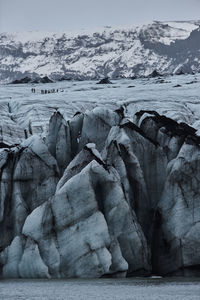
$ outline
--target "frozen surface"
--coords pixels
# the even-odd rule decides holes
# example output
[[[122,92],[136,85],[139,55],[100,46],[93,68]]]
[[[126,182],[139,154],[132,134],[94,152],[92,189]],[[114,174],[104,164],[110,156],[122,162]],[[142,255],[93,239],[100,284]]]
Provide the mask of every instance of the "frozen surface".
[[[199,133],[195,134],[195,129],[187,125],[200,129],[200,87],[200,74],[130,80],[119,80],[107,85],[97,85],[95,81],[71,81],[41,85],[35,85],[36,93],[31,92],[32,85],[2,85],[0,103],[2,128],[0,132],[1,144],[0,161],[1,172],[0,249],[0,265],[3,278],[12,278],[95,278],[104,276],[132,276],[156,274],[160,275],[199,276],[200,219],[200,203],[199,190],[200,178]],[[56,93],[41,94],[40,89],[56,89]]]
[[[173,76],[165,77],[162,84],[158,78],[150,79],[124,80],[112,80],[113,84],[107,85],[96,85],[96,81],[68,81],[56,83],[35,85],[36,93],[31,93],[32,85],[27,84],[15,85],[0,85],[0,94],[1,120],[12,126],[19,131],[25,129],[34,133],[45,134],[49,120],[55,110],[59,110],[63,115],[65,119],[71,118],[77,111],[84,112],[88,109],[90,110],[97,106],[101,106],[112,109],[125,104],[128,116],[142,109],[153,109],[178,121],[183,121],[193,126],[198,129],[200,125],[199,119],[200,117],[200,74],[195,75]],[[59,90],[59,93],[41,94],[42,88],[47,90],[54,89]],[[175,87],[177,84],[182,86]],[[20,132],[20,141],[22,138]]]
[[[159,299],[168,300],[200,300],[200,281],[196,279],[173,279],[125,279],[121,280],[117,279],[100,279],[98,280],[18,280],[5,280],[0,282],[0,299],[2,300],[6,299],[11,300],[56,300],[91,300],[95,299],[102,300],[150,300],[161,300]]]

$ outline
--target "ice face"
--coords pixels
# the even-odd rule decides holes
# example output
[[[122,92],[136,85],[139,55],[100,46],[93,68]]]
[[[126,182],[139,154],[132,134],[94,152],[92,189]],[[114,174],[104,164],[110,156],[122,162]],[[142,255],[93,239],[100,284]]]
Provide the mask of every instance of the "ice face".
[[[194,83],[186,85],[194,79],[193,75],[167,77],[164,83],[157,83],[155,78],[134,80],[135,88],[129,88],[130,80],[119,80],[110,85],[96,89],[96,82],[71,82],[46,84],[47,88],[58,87],[58,93],[40,94],[41,85],[37,86],[34,96],[30,91],[31,85],[18,86],[5,85],[0,87],[2,92],[0,102],[3,129],[6,123],[14,130],[1,130],[2,148],[0,152],[1,185],[0,202],[0,262],[3,277],[35,277],[56,278],[146,275],[153,273],[161,275],[173,274],[180,275],[199,275],[199,252],[199,223],[200,219],[199,204],[199,142],[198,132],[199,126],[199,75]],[[174,88],[178,83],[181,87]]]

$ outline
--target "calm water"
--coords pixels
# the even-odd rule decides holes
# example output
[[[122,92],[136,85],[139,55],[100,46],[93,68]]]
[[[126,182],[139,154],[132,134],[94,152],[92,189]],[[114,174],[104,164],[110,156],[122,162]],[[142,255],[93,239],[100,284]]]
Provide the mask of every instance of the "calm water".
[[[179,300],[187,299],[196,300],[200,300],[200,279],[182,279],[108,279],[86,280],[8,280],[4,280],[0,281],[0,299],[17,300],[63,300],[72,300],[76,299],[81,300],[99,299],[106,300],[112,299],[113,300],[158,300],[162,299]]]

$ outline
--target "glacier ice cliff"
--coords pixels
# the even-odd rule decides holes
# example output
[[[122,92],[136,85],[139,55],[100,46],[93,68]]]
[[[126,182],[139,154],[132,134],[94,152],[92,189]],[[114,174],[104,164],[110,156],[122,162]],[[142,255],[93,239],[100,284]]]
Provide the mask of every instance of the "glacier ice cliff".
[[[16,128],[13,144],[2,144],[0,155],[0,277],[41,278],[104,277],[138,276],[147,276],[152,274],[163,275],[200,276],[200,140],[194,128],[184,123],[180,123],[155,111],[141,110],[131,116],[127,116],[124,107],[115,111],[98,107],[93,110],[75,114],[68,122],[58,110],[50,118],[48,132],[45,137],[33,135],[25,140],[21,132]]]

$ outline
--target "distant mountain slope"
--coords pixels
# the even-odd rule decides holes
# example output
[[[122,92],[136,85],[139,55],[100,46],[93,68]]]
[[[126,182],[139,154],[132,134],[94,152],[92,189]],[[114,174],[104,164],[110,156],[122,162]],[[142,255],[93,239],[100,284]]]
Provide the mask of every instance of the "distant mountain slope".
[[[129,77],[136,75],[148,75],[155,69],[163,73],[175,73],[180,71],[187,72],[200,72],[200,21],[176,22],[156,22],[151,24],[132,27],[114,28],[108,27],[90,32],[83,31],[70,33],[27,32],[21,33],[0,33],[0,82],[4,83],[27,76],[35,77],[40,76],[48,76],[54,79],[68,78],[85,79],[97,78],[107,76],[114,78],[121,76]]]

